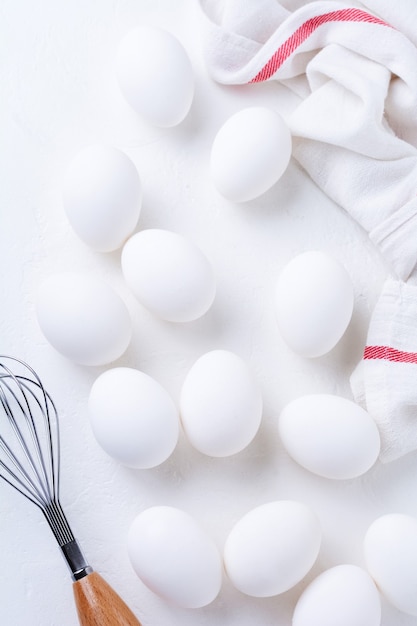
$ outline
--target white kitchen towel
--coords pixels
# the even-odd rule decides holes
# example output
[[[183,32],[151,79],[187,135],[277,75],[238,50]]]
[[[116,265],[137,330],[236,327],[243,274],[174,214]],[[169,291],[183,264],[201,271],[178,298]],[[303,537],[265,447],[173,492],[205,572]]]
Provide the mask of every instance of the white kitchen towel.
[[[373,312],[371,323],[368,332],[367,343],[362,360],[351,376],[351,385],[356,401],[366,407],[370,414],[377,419],[383,440],[382,460],[389,461],[417,449],[417,287],[397,280],[387,279],[378,302]]]
[[[382,442],[381,461],[391,461],[417,448],[417,365],[412,355],[417,351],[417,288],[406,282],[414,280],[413,273],[417,260],[417,47],[411,37],[417,37],[417,3],[413,0],[397,0],[394,11],[390,0],[369,0],[348,5],[333,1],[305,2],[298,0],[200,0],[204,13],[209,19],[205,50],[208,70],[214,79],[224,84],[244,84],[275,80],[284,84],[298,95],[299,103],[287,119],[293,136],[293,155],[321,189],[363,226],[386,260],[391,273],[371,320],[364,357],[352,377],[352,389],[356,400],[369,410],[379,425]],[[393,17],[393,24],[385,20]]]

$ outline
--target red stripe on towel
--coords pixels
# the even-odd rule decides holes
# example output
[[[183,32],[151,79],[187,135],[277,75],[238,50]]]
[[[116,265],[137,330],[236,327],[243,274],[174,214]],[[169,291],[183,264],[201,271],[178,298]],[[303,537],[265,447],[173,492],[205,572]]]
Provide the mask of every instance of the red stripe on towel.
[[[348,8],[334,11],[312,17],[302,24],[276,51],[267,63],[260,71],[250,82],[252,83],[264,81],[270,78],[293,52],[319,27],[325,23],[334,22],[363,22],[381,25],[391,27],[386,22],[364,11],[354,8]]]
[[[395,362],[408,363],[412,363],[417,364],[417,353],[398,350],[387,346],[367,346],[364,351],[363,359],[367,360],[371,360],[375,359],[384,360]]]

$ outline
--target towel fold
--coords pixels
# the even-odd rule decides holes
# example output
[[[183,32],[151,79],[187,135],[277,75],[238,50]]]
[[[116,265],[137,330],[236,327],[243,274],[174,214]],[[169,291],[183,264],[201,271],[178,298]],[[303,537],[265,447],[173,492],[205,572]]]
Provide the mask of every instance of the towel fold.
[[[275,80],[281,82],[299,96],[299,103],[287,119],[293,136],[293,156],[323,191],[351,215],[367,232],[385,259],[391,271],[371,319],[364,357],[351,377],[354,398],[371,413],[380,427],[382,443],[381,461],[391,461],[417,448],[417,359],[410,356],[417,353],[417,272],[417,49],[417,6],[414,0],[397,0],[394,7],[390,0],[370,0],[348,4],[330,1],[311,2],[266,0],[199,0],[209,22],[205,51],[208,70],[214,79],[224,84],[244,84]]]

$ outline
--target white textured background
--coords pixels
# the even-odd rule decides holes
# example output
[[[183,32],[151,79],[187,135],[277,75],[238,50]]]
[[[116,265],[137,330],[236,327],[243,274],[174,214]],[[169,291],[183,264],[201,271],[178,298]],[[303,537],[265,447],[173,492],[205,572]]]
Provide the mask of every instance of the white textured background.
[[[350,398],[349,376],[361,354],[370,313],[385,275],[383,265],[361,229],[319,192],[293,161],[279,184],[257,201],[239,206],[224,201],[213,188],[208,175],[208,152],[217,129],[230,114],[251,103],[269,104],[284,114],[294,105],[289,94],[272,84],[230,89],[214,85],[206,74],[202,57],[200,13],[193,0],[87,0],[58,1],[0,0],[0,226],[1,274],[0,351],[25,359],[37,370],[60,410],[62,427],[62,503],[88,558],[129,603],[145,626],[268,626],[290,626],[293,606],[305,584],[324,569],[343,562],[363,565],[362,540],[368,526],[380,513],[399,512],[417,515],[417,459],[415,454],[388,466],[377,465],[362,478],[352,481],[329,481],[315,476],[295,465],[282,449],[276,433],[277,415],[288,400],[309,392],[332,392]],[[99,449],[90,432],[86,407],[90,385],[103,368],[87,368],[70,364],[46,343],[35,320],[34,301],[37,285],[48,272],[69,269],[89,271],[105,277],[126,300],[134,321],[134,338],[128,351],[116,364],[138,367],[162,383],[177,403],[183,378],[198,355],[215,348],[231,349],[248,361],[262,385],[265,409],[262,426],[254,442],[244,452],[227,459],[209,459],[193,450],[183,436],[173,456],[156,470],[134,471],[118,466]],[[171,504],[192,513],[221,547],[235,520],[258,504],[281,498],[299,499],[312,506],[321,520],[324,536],[319,559],[307,578],[292,590],[278,597],[258,600],[241,595],[226,581],[216,602],[199,610],[183,610],[167,605],[143,586],[131,569],[125,547],[126,531],[136,514],[153,504]],[[119,253],[103,254],[91,252],[73,233],[64,216],[61,199],[61,177],[68,161],[81,147],[92,142],[108,142],[125,151],[137,165],[145,191],[139,228],[162,227],[182,233],[198,244],[213,263],[218,279],[218,293],[212,309],[200,320],[182,326],[156,320],[135,302],[122,281]],[[5,485],[0,484],[0,625],[5,626],[74,626],[77,622],[67,568],[40,513]],[[355,285],[355,309],[351,324],[341,343],[327,356],[309,362],[290,353],[278,335],[272,308],[272,289],[280,269],[295,254],[311,248],[325,250],[346,265]],[[145,125],[124,102],[115,83],[113,64],[118,41],[131,27],[142,22],[164,26],[180,38],[190,55],[196,75],[196,97],[189,116],[179,127],[161,131]],[[415,626],[417,621],[383,604],[383,626]]]

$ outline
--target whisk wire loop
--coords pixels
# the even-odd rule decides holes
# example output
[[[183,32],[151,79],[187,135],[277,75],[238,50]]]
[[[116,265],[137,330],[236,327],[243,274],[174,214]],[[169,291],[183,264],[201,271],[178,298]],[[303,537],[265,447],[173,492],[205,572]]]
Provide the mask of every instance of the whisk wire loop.
[[[3,375],[0,378],[0,399],[4,410],[7,415],[17,441],[24,453],[29,465],[29,469],[34,475],[40,488],[37,489],[37,495],[41,499],[46,501],[48,497],[48,488],[45,464],[39,449],[39,441],[38,436],[29,405],[27,407],[28,414],[26,414],[22,405],[17,396]],[[33,443],[35,452],[42,471],[42,476],[21,430],[18,425],[6,394],[5,388],[11,397],[19,408],[22,414],[27,421],[27,427]],[[27,471],[24,469],[23,463],[19,462],[16,456],[11,449],[3,439],[3,445],[7,452],[7,456],[12,462],[14,467],[32,488],[36,490],[36,488]]]
[[[36,486],[22,465],[4,440],[0,436],[0,448],[4,453],[5,457],[9,460],[11,465],[7,465],[0,458],[0,467],[4,473],[0,473],[1,477],[12,486],[16,488],[21,494],[38,506],[42,509],[47,503],[38,492]]]
[[[28,477],[28,473],[32,474],[37,484],[38,496],[46,501],[51,497],[50,485],[50,481],[41,448],[40,434],[38,433],[27,394],[31,394],[34,401],[37,402],[36,396],[33,390],[26,386],[19,377],[15,376],[11,379],[13,383],[19,385],[19,390],[24,401],[25,406],[21,401],[8,379],[9,375],[3,375],[0,378],[0,397],[3,408],[8,418],[15,437],[15,441],[18,442],[21,449],[27,462],[27,472],[23,468],[23,463],[18,463],[17,466],[24,477]],[[10,401],[12,400],[21,417],[26,423],[19,425]],[[16,454],[12,456],[16,460]],[[8,447],[11,452],[10,445]]]
[[[74,537],[59,500],[59,465],[60,447],[58,415],[54,402],[45,389],[38,375],[29,365],[12,357],[0,356],[0,405],[6,418],[6,423],[0,432],[0,477],[42,510],[55,537],[61,547],[69,542],[74,541]],[[23,373],[14,373],[7,363],[10,361],[23,368]]]

